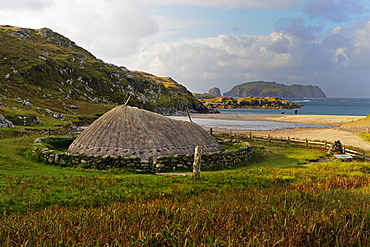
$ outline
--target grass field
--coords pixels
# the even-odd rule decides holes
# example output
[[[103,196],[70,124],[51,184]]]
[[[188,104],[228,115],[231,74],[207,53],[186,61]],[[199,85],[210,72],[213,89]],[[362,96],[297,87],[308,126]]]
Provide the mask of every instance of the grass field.
[[[278,145],[266,142],[252,142],[254,149],[253,158],[246,163],[216,171],[203,171],[201,180],[195,180],[190,176],[160,176],[153,174],[142,174],[124,170],[97,171],[48,166],[30,159],[29,152],[35,137],[24,137],[0,139],[0,234],[0,246],[178,246],[368,246],[370,242],[370,199],[369,195],[370,171],[370,163],[358,161],[347,162],[331,161],[320,163],[312,163],[327,155],[323,151],[284,144]]]

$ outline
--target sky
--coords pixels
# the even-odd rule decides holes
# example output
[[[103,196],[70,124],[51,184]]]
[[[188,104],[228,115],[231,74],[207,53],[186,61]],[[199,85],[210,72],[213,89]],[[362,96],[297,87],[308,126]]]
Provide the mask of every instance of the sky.
[[[220,88],[222,93],[229,91],[234,86],[245,82],[258,80],[269,81],[286,84],[317,85],[330,97],[370,98],[370,0],[226,0],[53,0],[0,0],[0,24],[36,29],[46,27],[67,37],[103,61],[125,67],[131,70],[138,70],[148,72],[158,76],[169,76],[186,87],[192,92],[203,93],[214,87]]]

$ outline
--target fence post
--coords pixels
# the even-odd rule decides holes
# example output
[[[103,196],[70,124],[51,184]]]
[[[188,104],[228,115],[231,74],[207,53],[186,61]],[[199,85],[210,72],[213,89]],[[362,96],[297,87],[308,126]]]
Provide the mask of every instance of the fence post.
[[[196,146],[194,156],[193,171],[193,175],[195,179],[200,179],[200,169],[201,165],[202,147],[200,146]]]

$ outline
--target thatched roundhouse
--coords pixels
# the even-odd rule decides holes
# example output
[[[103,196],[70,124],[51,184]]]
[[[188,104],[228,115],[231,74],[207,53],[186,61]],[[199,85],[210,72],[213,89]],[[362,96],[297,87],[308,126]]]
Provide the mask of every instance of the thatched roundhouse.
[[[161,115],[126,105],[122,105],[110,110],[95,121],[78,136],[69,147],[68,151],[72,153],[94,155],[133,156],[137,156],[147,160],[151,157],[155,158],[159,156],[166,155],[172,156],[193,153],[195,147],[199,145],[203,147],[203,152],[211,152],[222,151],[221,147],[213,137],[200,126],[192,122],[171,119]]]

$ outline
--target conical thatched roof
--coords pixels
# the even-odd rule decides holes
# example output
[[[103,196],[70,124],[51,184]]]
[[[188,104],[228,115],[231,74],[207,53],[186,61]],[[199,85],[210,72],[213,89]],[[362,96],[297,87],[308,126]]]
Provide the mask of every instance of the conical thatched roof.
[[[69,152],[75,153],[93,155],[135,156],[147,159],[151,157],[155,158],[162,155],[167,155],[186,154],[193,153],[195,146],[199,145],[203,146],[203,152],[214,152],[222,150],[222,149],[215,139],[201,127],[195,123],[172,119],[144,110],[133,107],[123,105],[115,108],[109,111],[99,118],[81,133],[69,147]]]

